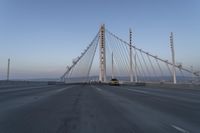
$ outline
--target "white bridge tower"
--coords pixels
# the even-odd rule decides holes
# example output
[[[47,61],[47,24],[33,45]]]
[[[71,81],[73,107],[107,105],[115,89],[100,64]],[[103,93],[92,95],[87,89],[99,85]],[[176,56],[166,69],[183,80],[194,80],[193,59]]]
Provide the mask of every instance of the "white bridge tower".
[[[99,61],[100,65],[99,77],[99,81],[104,82],[106,82],[106,56],[105,41],[105,25],[103,25],[105,24],[101,25],[100,30],[100,36],[99,47],[100,59],[99,57],[100,61],[100,63]]]

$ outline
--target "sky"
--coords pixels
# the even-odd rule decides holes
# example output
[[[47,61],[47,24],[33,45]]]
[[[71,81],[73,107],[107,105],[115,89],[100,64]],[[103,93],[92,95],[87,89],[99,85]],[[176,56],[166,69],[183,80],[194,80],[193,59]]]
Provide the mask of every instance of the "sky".
[[[10,78],[13,79],[50,78],[56,78],[61,76],[66,69],[66,66],[71,64],[72,60],[81,54],[81,53],[88,45],[92,40],[98,31],[101,24],[105,24],[106,28],[128,42],[129,30],[130,27],[133,31],[133,39],[136,46],[162,58],[171,60],[171,56],[169,44],[169,38],[170,32],[174,32],[174,42],[176,53],[176,61],[187,66],[193,66],[195,70],[200,70],[200,64],[199,60],[200,56],[200,0],[0,0],[0,79],[6,79],[7,61],[9,57],[11,60],[11,73]]]

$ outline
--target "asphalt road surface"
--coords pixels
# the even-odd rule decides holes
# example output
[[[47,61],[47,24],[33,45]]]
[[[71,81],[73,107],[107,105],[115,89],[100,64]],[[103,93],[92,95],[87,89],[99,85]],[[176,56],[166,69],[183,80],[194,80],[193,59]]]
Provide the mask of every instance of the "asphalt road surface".
[[[0,86],[0,133],[200,133],[200,90],[190,89],[159,89],[143,87],[125,86],[92,85],[51,85],[31,86],[25,85],[27,86]]]

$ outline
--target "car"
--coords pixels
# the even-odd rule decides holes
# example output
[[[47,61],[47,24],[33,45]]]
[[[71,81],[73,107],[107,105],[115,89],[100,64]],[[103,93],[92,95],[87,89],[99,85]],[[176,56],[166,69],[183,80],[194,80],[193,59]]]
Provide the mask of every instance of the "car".
[[[118,79],[114,78],[110,80],[109,85],[118,86],[120,85]]]

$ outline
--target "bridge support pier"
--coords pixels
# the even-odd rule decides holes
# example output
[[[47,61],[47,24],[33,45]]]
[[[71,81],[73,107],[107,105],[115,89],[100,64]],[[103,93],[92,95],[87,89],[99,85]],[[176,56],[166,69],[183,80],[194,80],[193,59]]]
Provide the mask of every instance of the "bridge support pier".
[[[177,83],[176,74],[176,69],[175,64],[176,66],[175,61],[175,54],[173,40],[173,34],[171,31],[170,40],[170,44],[172,55],[173,71],[173,83],[176,84]]]
[[[130,82],[133,82],[133,74],[134,76],[136,84],[138,82],[137,75],[137,68],[136,55],[136,51],[134,48],[134,53],[135,51],[134,56],[134,66],[135,64],[134,70],[134,74],[133,71],[133,53],[132,46],[133,48],[132,43],[132,31],[133,30],[129,29],[129,40],[130,38],[129,43],[129,47],[130,51],[129,52],[130,66]]]
[[[99,77],[99,81],[104,82],[106,82],[106,57],[105,42],[105,25],[103,25],[105,24],[101,25],[100,30],[100,38],[99,45],[99,49],[100,59],[99,57],[100,63],[99,61],[100,65]]]
[[[132,55],[132,32],[130,28],[129,31],[129,36],[130,40],[129,45],[130,51],[129,52],[130,66],[130,82],[133,82],[133,68]]]
[[[10,75],[10,59],[9,57],[8,61],[7,74],[7,81],[9,81]]]

